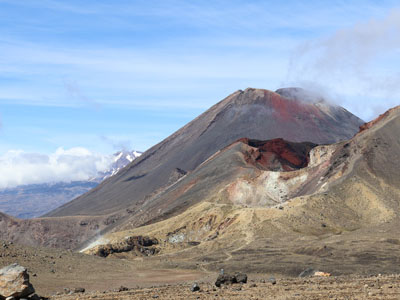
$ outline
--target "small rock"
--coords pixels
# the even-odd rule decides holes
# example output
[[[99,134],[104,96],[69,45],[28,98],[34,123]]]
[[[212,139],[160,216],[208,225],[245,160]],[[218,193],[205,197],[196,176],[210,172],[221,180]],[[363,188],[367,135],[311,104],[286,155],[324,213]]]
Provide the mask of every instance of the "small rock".
[[[156,299],[160,297],[158,295],[154,295],[153,294],[152,298]]]
[[[276,279],[274,277],[270,277],[269,280],[269,282],[273,285],[277,284],[276,283]]]
[[[315,272],[313,268],[309,267],[303,271],[299,274],[299,277],[306,277],[313,276]]]
[[[331,275],[330,273],[318,271],[315,271],[313,275],[319,277],[330,277]]]
[[[124,286],[120,286],[118,289],[119,292],[126,291],[130,290],[128,288]]]
[[[75,293],[84,293],[85,292],[85,288],[79,287],[77,288],[76,288],[72,291]]]
[[[191,288],[192,293],[193,292],[200,291],[200,286],[196,283],[194,283]]]
[[[256,287],[258,286],[254,283],[249,286],[252,288]]]
[[[243,273],[237,273],[235,274],[236,280],[236,282],[239,283],[247,283],[247,279],[248,279],[247,275]]]

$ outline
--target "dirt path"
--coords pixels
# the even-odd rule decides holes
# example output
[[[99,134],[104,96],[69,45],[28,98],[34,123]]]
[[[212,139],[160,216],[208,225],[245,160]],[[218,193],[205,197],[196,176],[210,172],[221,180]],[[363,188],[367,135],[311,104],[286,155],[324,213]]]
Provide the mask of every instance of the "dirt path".
[[[246,230],[245,229],[244,234],[245,232],[244,243],[240,243],[241,245],[233,250],[229,252],[225,250],[224,249],[224,254],[228,257],[225,259],[225,263],[233,258],[233,256],[231,253],[239,251],[243,249],[249,245],[254,241],[254,231],[252,230]],[[254,218],[254,214],[253,212],[253,217],[251,218]],[[251,224],[248,224],[248,226],[251,226]]]

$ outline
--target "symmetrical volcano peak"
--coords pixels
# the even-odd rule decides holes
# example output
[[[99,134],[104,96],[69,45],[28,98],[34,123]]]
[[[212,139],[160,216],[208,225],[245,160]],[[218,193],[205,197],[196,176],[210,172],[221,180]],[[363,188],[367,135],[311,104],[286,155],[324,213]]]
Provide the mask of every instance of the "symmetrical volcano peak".
[[[153,195],[170,184],[177,168],[188,172],[192,171],[216,152],[241,138],[264,140],[279,138],[294,142],[301,142],[308,141],[317,144],[331,143],[350,138],[357,132],[363,121],[342,108],[334,106],[323,107],[308,101],[300,101],[286,98],[277,93],[267,90],[249,88],[243,91],[239,90],[218,103],[164,140],[151,148],[116,175],[102,183],[99,187],[52,212],[49,216],[60,216],[81,214],[100,215],[124,210],[129,206],[139,209],[149,201]]]

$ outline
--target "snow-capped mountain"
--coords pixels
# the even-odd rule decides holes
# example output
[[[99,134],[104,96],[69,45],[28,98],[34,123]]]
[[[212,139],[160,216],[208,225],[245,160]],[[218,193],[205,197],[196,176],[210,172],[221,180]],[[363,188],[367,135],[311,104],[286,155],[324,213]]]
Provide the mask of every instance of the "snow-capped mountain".
[[[112,163],[107,171],[100,172],[94,177],[86,181],[56,182],[22,185],[11,188],[0,190],[0,211],[13,216],[21,218],[29,218],[38,217],[79,196],[85,193],[96,186],[105,179],[112,176],[142,154],[142,152],[134,151],[120,151],[112,155]]]
[[[114,154],[113,162],[111,166],[108,170],[104,172],[100,172],[94,179],[94,181],[101,181],[115,175],[116,173],[142,154],[142,152],[136,151],[127,151],[123,150],[125,151],[120,151]]]

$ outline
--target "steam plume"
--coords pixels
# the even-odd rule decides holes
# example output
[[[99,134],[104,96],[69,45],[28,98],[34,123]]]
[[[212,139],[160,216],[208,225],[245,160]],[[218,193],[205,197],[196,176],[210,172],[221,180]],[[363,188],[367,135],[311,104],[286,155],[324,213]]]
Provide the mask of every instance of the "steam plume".
[[[341,29],[328,37],[304,43],[297,48],[290,59],[287,82],[304,87],[305,83],[312,82],[331,90],[338,90],[348,95],[375,98],[373,105],[378,109],[385,109],[396,104],[395,99],[400,96],[400,74],[394,66],[399,64],[400,44],[400,8],[390,10],[389,14],[383,19],[372,19],[366,22],[359,23],[349,28]],[[386,104],[376,102],[378,98],[384,98]],[[347,106],[353,106],[349,102]]]

